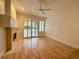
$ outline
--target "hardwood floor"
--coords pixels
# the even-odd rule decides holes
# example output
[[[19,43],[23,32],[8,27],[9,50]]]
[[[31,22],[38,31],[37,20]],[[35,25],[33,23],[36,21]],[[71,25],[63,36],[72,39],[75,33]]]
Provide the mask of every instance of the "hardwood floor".
[[[79,59],[79,50],[73,48],[64,44],[51,39],[46,37],[41,38],[43,37],[39,38],[34,38],[30,39],[18,40],[13,43],[14,45],[13,46],[13,50],[5,54],[1,59]]]

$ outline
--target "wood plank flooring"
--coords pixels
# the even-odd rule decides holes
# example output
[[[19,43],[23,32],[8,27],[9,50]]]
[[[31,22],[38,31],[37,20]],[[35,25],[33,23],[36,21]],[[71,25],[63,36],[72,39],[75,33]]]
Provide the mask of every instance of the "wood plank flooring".
[[[79,59],[79,50],[76,49],[66,45],[62,43],[56,41],[52,39],[45,37],[41,37],[39,38],[26,39],[22,40],[16,40],[13,44],[13,50],[12,50],[4,55],[1,59]]]

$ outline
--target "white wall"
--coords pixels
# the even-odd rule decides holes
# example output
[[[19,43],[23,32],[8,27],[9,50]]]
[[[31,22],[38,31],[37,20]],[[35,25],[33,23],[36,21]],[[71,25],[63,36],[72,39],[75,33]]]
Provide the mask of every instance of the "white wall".
[[[19,13],[17,15],[17,25],[18,23],[17,28],[18,26],[17,35],[17,39],[23,39],[24,37],[24,15]]]
[[[4,0],[0,0],[0,14],[5,14],[5,11]]]
[[[49,14],[48,12],[48,17],[46,23],[46,32],[48,36],[62,42],[72,46],[76,48],[79,48],[79,2],[78,4],[79,1],[77,0],[71,0],[73,1],[69,0],[62,0],[64,1],[61,0],[60,1],[56,1],[53,3],[52,1],[49,5],[52,10]]]
[[[0,57],[6,50],[6,38],[5,33],[5,29],[0,27]]]
[[[14,18],[15,21],[16,19],[16,10],[14,5],[11,1],[11,14],[12,18]]]
[[[13,27],[17,27],[17,21],[16,10],[14,5],[11,1],[11,22],[10,26]]]

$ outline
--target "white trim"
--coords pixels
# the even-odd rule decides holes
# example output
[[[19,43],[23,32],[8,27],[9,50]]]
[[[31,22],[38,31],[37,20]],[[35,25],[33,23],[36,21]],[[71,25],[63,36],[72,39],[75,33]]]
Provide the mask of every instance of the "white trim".
[[[79,45],[74,45],[67,42],[59,39],[53,36],[47,35],[46,33],[46,36],[57,41],[61,42],[74,48],[79,49]]]

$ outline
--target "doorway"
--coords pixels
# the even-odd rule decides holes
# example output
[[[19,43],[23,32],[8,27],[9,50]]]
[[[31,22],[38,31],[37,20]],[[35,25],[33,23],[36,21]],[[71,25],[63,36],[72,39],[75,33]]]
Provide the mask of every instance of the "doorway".
[[[24,38],[37,37],[38,37],[41,32],[45,32],[45,21],[44,20],[40,20],[30,19],[25,19],[24,22]]]

